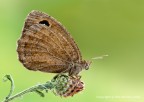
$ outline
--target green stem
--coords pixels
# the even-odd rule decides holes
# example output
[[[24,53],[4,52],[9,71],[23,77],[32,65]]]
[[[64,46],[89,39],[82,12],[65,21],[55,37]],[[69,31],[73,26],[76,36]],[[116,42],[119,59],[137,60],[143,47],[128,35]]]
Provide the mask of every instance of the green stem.
[[[55,78],[54,76],[52,80],[45,83],[33,86],[18,93],[12,96],[12,94],[14,90],[14,82],[11,76],[10,75],[6,75],[5,78],[7,78],[3,81],[9,80],[11,83],[11,87],[10,91],[8,95],[4,100],[3,102],[8,102],[20,97],[26,94],[31,92],[35,92],[36,93],[42,97],[44,97],[44,95],[43,91],[49,92],[47,91],[49,90],[53,90],[52,92],[56,94],[54,95],[62,95],[58,93],[62,93],[66,91],[65,90],[69,87],[66,87],[69,82],[69,76],[63,74],[59,74],[55,76]]]
[[[11,82],[11,86],[10,91],[8,95],[5,99],[8,99],[12,94],[14,90],[14,82],[12,77],[10,76],[12,75],[5,75],[3,81],[5,81],[9,80]],[[5,78],[6,78],[6,79],[5,80]]]
[[[20,92],[15,95],[5,99],[4,102],[8,102],[16,98],[23,96],[23,95],[28,93],[31,92],[37,88],[37,86],[33,86],[35,87],[32,87]]]
[[[9,97],[6,97],[4,101],[2,102],[8,102],[12,100],[20,97],[26,94],[31,92],[35,92],[41,96],[44,97],[44,95],[42,91],[45,90],[46,90],[46,92],[50,89],[54,88],[53,87],[52,83],[50,82],[46,82],[48,83],[36,85],[22,91],[18,93],[13,96]]]

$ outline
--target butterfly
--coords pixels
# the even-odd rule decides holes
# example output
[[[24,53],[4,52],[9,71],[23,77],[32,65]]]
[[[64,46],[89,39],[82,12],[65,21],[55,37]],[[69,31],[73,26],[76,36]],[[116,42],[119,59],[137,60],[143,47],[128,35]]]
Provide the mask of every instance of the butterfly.
[[[52,17],[45,13],[39,11],[33,10],[28,15],[25,21],[21,36],[18,41],[18,45],[17,49],[19,61],[23,64],[25,68],[29,69],[29,70],[46,72],[51,73],[67,73],[71,76],[76,76],[84,69],[88,70],[91,63],[91,62],[82,59],[81,53],[77,45],[74,40],[70,34],[61,23],[56,20]]]

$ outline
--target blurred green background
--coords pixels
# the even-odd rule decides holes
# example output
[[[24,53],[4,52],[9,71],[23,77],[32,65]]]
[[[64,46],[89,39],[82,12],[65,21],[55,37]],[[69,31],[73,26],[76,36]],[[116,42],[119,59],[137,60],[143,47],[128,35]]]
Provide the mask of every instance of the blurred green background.
[[[18,60],[16,50],[16,43],[21,34],[21,31],[23,26],[24,20],[29,12],[32,10],[37,10],[45,12],[52,16],[62,23],[67,29],[71,34],[77,43],[80,49],[84,59],[90,60],[94,57],[106,54],[110,55],[101,60],[93,60],[89,70],[81,72],[82,79],[85,83],[85,90],[78,94],[73,97],[63,98],[56,96],[51,92],[47,94],[45,98],[41,98],[36,94],[28,94],[23,97],[19,99],[14,100],[13,102],[88,102],[86,101],[93,102],[144,102],[144,1],[142,0],[38,0],[0,0],[0,66],[0,100],[3,100],[9,91],[10,84],[9,82],[3,83],[2,80],[3,76],[10,73],[13,77],[15,82],[15,89],[14,94],[24,89],[36,84],[45,82],[51,79],[55,75],[53,74],[30,71],[24,68]]]

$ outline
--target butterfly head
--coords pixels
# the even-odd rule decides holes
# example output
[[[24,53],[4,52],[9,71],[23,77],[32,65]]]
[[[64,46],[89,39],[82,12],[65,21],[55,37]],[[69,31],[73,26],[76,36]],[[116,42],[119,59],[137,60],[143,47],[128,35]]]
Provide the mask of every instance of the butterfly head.
[[[90,61],[84,61],[86,60],[82,61],[82,65],[81,63],[83,69],[88,70],[90,65],[92,62]]]
[[[91,61],[86,61],[84,60],[78,63],[71,63],[69,66],[69,71],[68,72],[70,76],[77,76],[83,69],[88,70],[91,63]]]

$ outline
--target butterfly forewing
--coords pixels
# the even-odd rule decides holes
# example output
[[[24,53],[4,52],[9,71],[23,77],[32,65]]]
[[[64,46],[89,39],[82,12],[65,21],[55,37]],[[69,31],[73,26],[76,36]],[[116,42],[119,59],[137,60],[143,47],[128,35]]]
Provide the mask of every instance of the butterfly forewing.
[[[38,11],[32,11],[28,16],[25,22],[25,24],[23,30],[22,35],[18,41],[18,46],[17,50],[19,58],[19,59],[23,64],[26,68],[33,70],[38,70],[46,72],[53,72],[53,73],[57,72],[61,72],[67,69],[70,63],[74,62],[78,62],[82,60],[80,52],[76,44],[73,39],[70,35],[61,24],[57,22],[54,18],[51,17],[46,14],[42,13]]]

